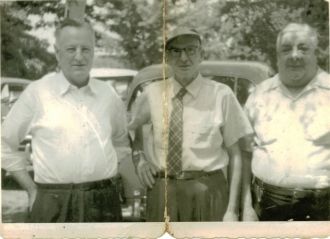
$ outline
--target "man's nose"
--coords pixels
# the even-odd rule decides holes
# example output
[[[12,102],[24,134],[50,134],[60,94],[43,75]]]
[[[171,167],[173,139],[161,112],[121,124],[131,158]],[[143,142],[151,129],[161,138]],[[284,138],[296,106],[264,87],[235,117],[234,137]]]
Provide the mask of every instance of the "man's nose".
[[[180,60],[183,61],[187,60],[188,58],[188,56],[185,49],[182,49],[181,53],[180,54]]]
[[[300,52],[297,48],[293,48],[291,53],[291,57],[294,59],[300,58],[301,57],[301,53]]]
[[[81,48],[77,48],[75,52],[75,55],[74,56],[76,60],[81,60],[83,58],[82,53],[82,49]]]

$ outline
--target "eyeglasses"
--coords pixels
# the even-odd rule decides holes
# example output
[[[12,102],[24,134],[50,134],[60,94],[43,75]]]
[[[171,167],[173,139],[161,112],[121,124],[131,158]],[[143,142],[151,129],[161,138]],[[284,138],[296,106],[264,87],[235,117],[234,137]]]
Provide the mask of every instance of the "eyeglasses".
[[[167,52],[173,57],[180,57],[183,51],[187,54],[186,55],[190,56],[190,57],[195,55],[200,48],[201,47],[195,46],[188,46],[190,47],[180,48],[174,48],[174,47],[167,49]]]

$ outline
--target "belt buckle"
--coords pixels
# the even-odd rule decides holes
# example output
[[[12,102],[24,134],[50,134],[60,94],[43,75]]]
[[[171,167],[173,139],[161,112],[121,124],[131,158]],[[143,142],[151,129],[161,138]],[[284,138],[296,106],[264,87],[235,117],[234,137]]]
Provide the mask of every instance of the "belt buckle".
[[[314,192],[312,192],[308,190],[303,190],[299,188],[295,188],[293,191],[292,198],[293,202],[294,200],[298,200],[305,197],[309,197],[314,194],[312,193]]]
[[[260,204],[261,200],[263,194],[263,190],[261,186],[257,184],[256,185],[257,188],[256,189],[257,193],[256,191],[258,204],[259,202]]]

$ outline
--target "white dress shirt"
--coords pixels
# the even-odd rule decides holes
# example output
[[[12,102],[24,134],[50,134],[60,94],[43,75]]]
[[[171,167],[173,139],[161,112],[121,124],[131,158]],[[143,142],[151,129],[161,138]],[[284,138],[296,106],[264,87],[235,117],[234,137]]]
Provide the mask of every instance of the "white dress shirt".
[[[261,83],[250,96],[246,104],[246,109],[248,116],[255,131],[252,165],[252,170],[253,174],[262,180],[270,184],[284,187],[315,188],[330,187],[330,142],[326,142],[326,135],[330,133],[330,77],[326,72],[319,70],[315,77],[304,89],[298,96],[292,97],[288,91],[281,82],[277,75]],[[324,138],[324,142],[317,139]]]
[[[27,162],[22,153],[18,151],[19,144],[28,134],[32,136],[32,155],[35,181],[41,183],[79,183],[106,179],[117,175],[118,161],[129,153],[126,123],[126,113],[122,102],[113,89],[104,82],[94,79],[90,79],[88,85],[79,89],[68,82],[61,72],[47,75],[38,81],[32,82],[22,94],[11,110],[2,126],[2,167],[9,171],[17,171],[25,168]]]

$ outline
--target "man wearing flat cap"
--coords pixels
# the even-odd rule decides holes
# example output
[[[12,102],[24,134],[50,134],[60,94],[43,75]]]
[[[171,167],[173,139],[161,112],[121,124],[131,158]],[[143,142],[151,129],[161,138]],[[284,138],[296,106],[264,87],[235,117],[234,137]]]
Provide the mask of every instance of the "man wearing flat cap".
[[[167,62],[173,72],[173,76],[165,81],[160,81],[149,84],[138,99],[129,128],[134,130],[147,123],[152,123],[152,129],[148,138],[153,141],[146,146],[151,150],[141,154],[140,160],[137,166],[138,175],[142,183],[148,187],[147,198],[147,221],[163,221],[165,204],[171,221],[234,221],[238,219],[238,198],[240,186],[241,157],[237,141],[242,137],[252,132],[246,117],[230,88],[223,84],[202,77],[199,72],[199,66],[203,58],[203,53],[201,37],[195,30],[186,28],[178,28],[169,34],[169,37],[166,42],[166,50]],[[167,173],[167,186],[165,192],[165,169]],[[224,172],[228,167],[228,174]],[[167,205],[165,198],[167,194]]]

